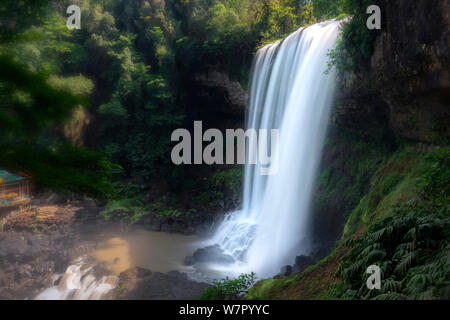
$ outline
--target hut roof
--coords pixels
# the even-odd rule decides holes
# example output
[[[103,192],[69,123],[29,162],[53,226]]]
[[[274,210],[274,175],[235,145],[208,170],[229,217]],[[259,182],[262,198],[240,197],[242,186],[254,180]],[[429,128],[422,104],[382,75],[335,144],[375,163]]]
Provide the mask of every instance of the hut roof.
[[[15,182],[18,181],[25,180],[26,178],[21,176],[10,173],[4,170],[0,169],[0,184],[3,183]]]

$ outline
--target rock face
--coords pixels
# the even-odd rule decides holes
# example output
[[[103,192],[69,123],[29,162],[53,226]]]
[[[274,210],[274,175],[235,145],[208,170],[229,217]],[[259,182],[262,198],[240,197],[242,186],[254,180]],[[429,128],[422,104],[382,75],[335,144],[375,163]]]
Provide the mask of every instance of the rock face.
[[[280,271],[279,275],[282,276],[288,276],[292,274],[293,267],[290,265],[285,265],[287,266],[283,266],[280,270]]]
[[[234,81],[230,79],[229,75],[225,72],[213,67],[209,67],[206,71],[193,75],[196,82],[200,87],[200,95],[212,102],[217,99],[220,100],[225,101],[227,106],[222,110],[228,113],[238,115],[243,115],[246,109],[248,96],[238,81]]]
[[[301,272],[314,263],[314,261],[312,257],[308,256],[300,255],[302,256],[297,256],[295,259],[295,263],[292,270],[292,273],[297,273]]]
[[[450,82],[449,78],[450,62],[449,30],[450,20],[450,6],[448,0],[429,1],[425,0],[414,1],[402,0],[391,1],[381,0],[382,27],[375,41],[374,53],[369,66],[357,75],[350,90],[342,91],[332,119],[336,124],[360,126],[364,123],[370,126],[373,121],[384,122],[397,134],[405,138],[426,143],[439,144],[441,139],[450,137],[448,125],[450,118],[450,109],[447,104],[450,99]]]
[[[55,278],[58,274],[63,273],[73,260],[90,252],[94,249],[96,242],[83,239],[81,230],[86,231],[88,227],[102,229],[106,226],[97,218],[99,209],[93,201],[88,199],[80,200],[66,198],[50,192],[36,195],[29,204],[11,209],[0,217],[0,225],[4,225],[0,230],[0,299],[32,299],[45,289],[54,285]]]
[[[118,284],[114,292],[114,298],[119,299],[144,300],[179,300],[194,299],[210,286],[205,283],[196,282],[187,278],[186,274],[176,271],[172,271],[168,273],[152,272],[148,270],[137,267],[135,267],[120,274]]]
[[[217,245],[213,245],[215,246],[210,246],[203,248],[198,249],[194,252],[193,256],[186,257],[185,262],[186,265],[193,265],[197,263],[209,262],[223,264],[232,264],[234,261],[233,257],[224,253],[222,249]]]
[[[450,83],[449,79],[450,61],[449,31],[450,19],[450,2],[446,0],[429,1],[425,0],[412,1],[404,0],[380,0],[382,24],[374,43],[374,54],[357,75],[341,74],[342,78],[347,80],[350,85],[340,89],[330,117],[330,125],[322,158],[320,171],[322,180],[317,182],[317,190],[314,196],[314,232],[322,245],[330,251],[336,241],[341,238],[345,222],[359,201],[370,189],[370,176],[359,174],[364,168],[355,168],[353,164],[379,160],[365,158],[354,144],[363,143],[362,138],[352,139],[366,136],[383,145],[386,149],[395,150],[398,138],[427,145],[441,145],[450,142],[450,109],[448,103],[450,99]],[[380,163],[371,163],[375,167]]]
[[[52,285],[54,275],[63,272],[76,253],[83,253],[92,248],[81,243],[72,235],[62,234],[57,231],[50,231],[43,234],[35,234],[24,232],[10,232],[4,236],[0,236],[0,299],[18,299],[33,298],[42,290]]]
[[[296,256],[294,265],[293,266],[289,265],[283,266],[280,270],[280,274],[279,272],[278,276],[289,276],[292,274],[299,273],[303,271],[308,267],[314,264],[317,260],[310,256],[300,255],[301,256]]]

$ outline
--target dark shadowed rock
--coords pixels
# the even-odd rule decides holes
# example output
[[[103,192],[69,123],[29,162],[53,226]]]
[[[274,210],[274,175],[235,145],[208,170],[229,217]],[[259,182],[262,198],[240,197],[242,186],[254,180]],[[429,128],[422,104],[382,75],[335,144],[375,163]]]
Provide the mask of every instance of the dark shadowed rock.
[[[313,258],[309,256],[300,255],[295,258],[295,262],[294,266],[292,270],[293,273],[297,273],[301,272],[314,263]]]
[[[279,275],[284,276],[288,276],[292,274],[292,271],[293,269],[291,265],[285,265],[287,266],[283,266],[280,270],[280,271]]]
[[[244,90],[239,82],[231,79],[227,73],[216,68],[210,67],[205,72],[197,73],[194,76],[196,83],[203,87],[206,95],[215,95],[221,98],[228,106],[228,112],[238,114],[243,114],[246,108],[248,97],[247,93]]]
[[[234,263],[234,258],[229,255],[225,254],[223,250],[217,245],[213,245],[215,246],[210,246],[196,250],[193,255],[195,262],[211,262],[225,264],[229,264]]]
[[[195,258],[192,256],[186,256],[184,260],[184,264],[187,266],[191,266],[195,264],[196,262]]]
[[[193,299],[204,291],[209,285],[205,283],[196,282],[191,280],[183,273],[176,271],[172,271],[168,273],[153,272],[142,268],[137,267],[127,270],[119,275],[119,282],[115,290],[114,297],[119,299],[142,300],[154,300]]]
[[[379,32],[374,43],[374,51],[357,76],[348,75],[344,78],[352,84],[337,95],[336,105],[330,118],[332,122],[340,126],[360,128],[360,124],[364,123],[365,130],[379,124],[384,125],[397,134],[409,140],[431,144],[437,144],[450,137],[449,123],[450,119],[450,110],[448,106],[450,83],[449,69],[450,65],[448,40],[450,35],[450,7],[447,0],[425,1],[391,0],[379,0],[379,4],[383,13],[383,26]]]

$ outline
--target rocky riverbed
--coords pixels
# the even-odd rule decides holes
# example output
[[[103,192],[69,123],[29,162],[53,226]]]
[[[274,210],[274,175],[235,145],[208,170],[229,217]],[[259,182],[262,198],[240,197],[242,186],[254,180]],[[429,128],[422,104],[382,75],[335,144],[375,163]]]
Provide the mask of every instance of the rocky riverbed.
[[[100,245],[113,234],[117,237],[134,234],[139,225],[133,227],[115,222],[108,222],[98,214],[104,208],[103,204],[89,198],[67,199],[48,192],[35,198],[28,203],[14,207],[2,208],[0,215],[0,299],[33,299],[46,288],[57,287],[68,267],[81,257],[92,257]],[[121,268],[117,270],[115,288],[102,298],[127,299],[185,299],[194,298],[209,285],[190,280],[185,273],[163,269],[165,272],[138,267],[132,262],[128,264],[121,264]],[[108,263],[119,264],[120,258],[113,258],[114,262],[104,261],[95,266],[101,272],[108,272]],[[180,262],[184,257],[180,256]]]

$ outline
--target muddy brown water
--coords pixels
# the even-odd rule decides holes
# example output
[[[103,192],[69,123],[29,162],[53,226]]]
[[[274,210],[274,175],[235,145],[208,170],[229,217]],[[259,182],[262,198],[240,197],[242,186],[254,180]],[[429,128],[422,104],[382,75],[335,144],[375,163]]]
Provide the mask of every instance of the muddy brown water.
[[[183,268],[183,263],[186,256],[190,255],[196,250],[199,239],[197,236],[190,236],[160,232],[155,232],[143,230],[138,230],[131,233],[110,237],[98,243],[92,255],[100,262],[106,262],[107,268],[116,275],[132,267],[140,267],[159,272],[166,272]]]
[[[59,299],[101,299],[116,286],[120,273],[130,268],[137,267],[148,269],[152,271],[165,273],[173,270],[192,272],[192,267],[183,266],[185,257],[192,254],[198,247],[200,239],[196,236],[190,236],[143,230],[135,230],[128,232],[122,232],[111,229],[105,232],[94,232],[95,229],[87,231],[81,238],[90,242],[95,242],[94,249],[84,256],[79,257],[70,264],[64,273],[55,277],[54,285],[40,292],[35,298],[39,300],[44,299],[54,300]],[[100,265],[107,270],[107,274],[97,275],[95,269]]]

